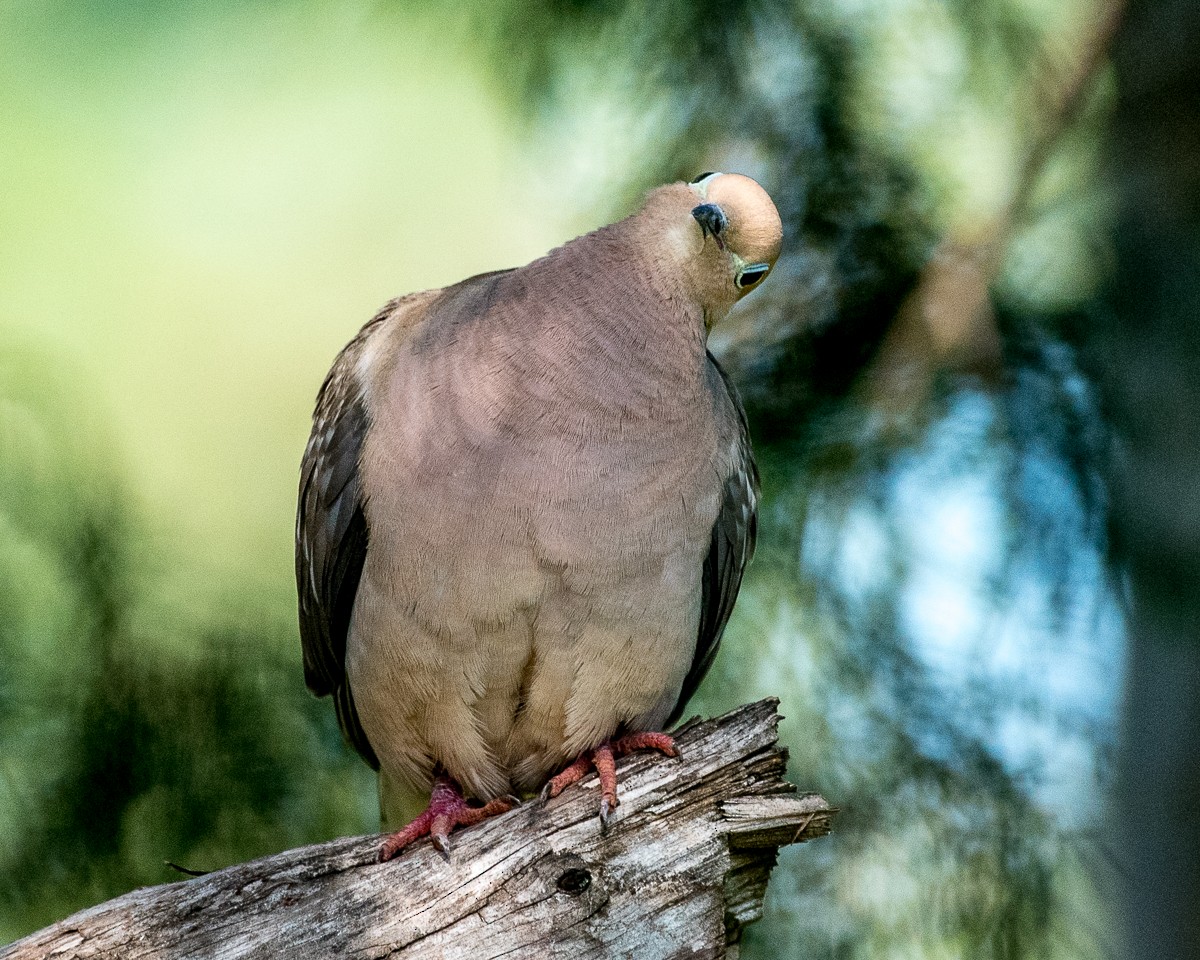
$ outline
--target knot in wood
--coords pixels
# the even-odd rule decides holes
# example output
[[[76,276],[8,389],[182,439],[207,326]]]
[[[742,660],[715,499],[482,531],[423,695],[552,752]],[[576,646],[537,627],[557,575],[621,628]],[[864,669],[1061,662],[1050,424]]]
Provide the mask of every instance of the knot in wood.
[[[574,896],[578,896],[588,889],[591,884],[591,873],[585,868],[571,868],[562,873],[559,877],[556,885],[559,891]]]

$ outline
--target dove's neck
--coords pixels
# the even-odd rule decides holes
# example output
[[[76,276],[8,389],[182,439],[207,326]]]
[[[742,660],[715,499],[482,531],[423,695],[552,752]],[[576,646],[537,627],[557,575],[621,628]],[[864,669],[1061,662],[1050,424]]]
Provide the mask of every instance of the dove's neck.
[[[644,410],[650,397],[657,406],[669,398],[684,404],[705,390],[706,330],[703,313],[670,279],[653,272],[658,265],[640,258],[635,243],[612,226],[582,238],[530,266],[529,284],[540,292],[536,303],[531,296],[523,319],[528,337],[524,375],[550,381],[592,397],[601,404]]]

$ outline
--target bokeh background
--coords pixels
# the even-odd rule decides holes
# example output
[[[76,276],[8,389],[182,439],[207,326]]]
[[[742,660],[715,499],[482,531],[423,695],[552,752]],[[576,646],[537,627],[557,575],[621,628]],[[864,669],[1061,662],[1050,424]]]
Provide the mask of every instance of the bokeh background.
[[[785,217],[786,249],[775,275],[714,334],[713,344],[746,398],[765,484],[760,547],[715,668],[688,712],[715,713],[768,694],[781,697],[792,779],[843,809],[832,838],[781,854],[762,921],[747,932],[744,957],[1094,957],[1123,954],[1119,906],[1167,910],[1149,926],[1167,939],[1186,927],[1195,868],[1162,875],[1195,852],[1196,818],[1170,819],[1196,801],[1197,442],[1196,283],[1199,146],[1193,109],[1196,13],[1188,2],[1124,5],[1117,0],[643,0],[500,0],[496,2],[15,0],[0,5],[0,944],[135,886],[181,879],[167,861],[203,871],[317,840],[376,829],[374,776],[341,742],[330,706],[305,692],[295,618],[292,546],[295,488],[315,392],[335,353],[388,297],[526,261],[579,233],[631,211],[648,186],[711,169],[747,171],[770,189]],[[1118,751],[1123,723],[1139,749]]]

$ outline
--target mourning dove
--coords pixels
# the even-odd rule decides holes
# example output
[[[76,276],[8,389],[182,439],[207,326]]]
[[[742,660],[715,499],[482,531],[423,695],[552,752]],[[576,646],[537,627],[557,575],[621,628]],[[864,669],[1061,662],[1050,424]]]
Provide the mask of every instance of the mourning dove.
[[[706,346],[708,332],[775,264],[782,238],[781,220],[767,193],[748,176],[712,173],[654,189],[634,215],[569,242],[525,267],[477,276],[447,288],[411,294],[388,303],[339,354],[320,391],[302,467],[296,537],[300,624],[307,684],[318,695],[332,694],[339,722],[349,742],[379,771],[385,822],[398,797],[430,797],[428,809],[383,845],[383,860],[427,832],[444,853],[450,829],[502,811],[542,785],[551,796],[595,766],[601,776],[603,822],[617,804],[613,756],[643,747],[676,752],[664,728],[675,721],[711,664],[755,542],[758,483],[740,400]]]

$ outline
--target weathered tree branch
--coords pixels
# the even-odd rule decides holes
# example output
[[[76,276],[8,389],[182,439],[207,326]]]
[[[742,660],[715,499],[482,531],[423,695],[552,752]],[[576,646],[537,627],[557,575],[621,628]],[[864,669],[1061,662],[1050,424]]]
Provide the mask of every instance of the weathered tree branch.
[[[390,864],[375,865],[378,837],[343,839],[286,852],[190,880],[136,891],[86,910],[0,950],[0,960],[88,958],[354,958],[617,957],[736,957],[741,927],[760,917],[766,885],[778,847],[827,834],[834,811],[816,794],[799,794],[782,779],[787,753],[777,746],[777,701],[767,699],[715,720],[689,724],[678,736],[682,760],[640,755],[622,762],[618,770],[621,802],[606,836],[600,832],[596,777],[592,776],[543,808],[536,801],[455,836],[449,864],[424,841]]]

